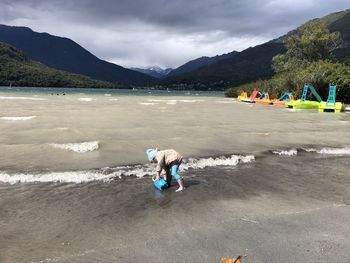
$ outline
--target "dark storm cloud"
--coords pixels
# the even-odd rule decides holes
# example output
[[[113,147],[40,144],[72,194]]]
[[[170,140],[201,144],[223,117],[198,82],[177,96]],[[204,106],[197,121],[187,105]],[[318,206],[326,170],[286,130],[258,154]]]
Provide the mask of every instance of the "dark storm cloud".
[[[68,16],[65,18],[95,25],[104,25],[113,22],[119,22],[137,21],[180,31],[189,32],[193,32],[211,30],[221,30],[235,34],[264,34],[264,31],[295,23],[294,21],[299,21],[325,14],[333,10],[341,10],[349,6],[349,1],[345,0],[335,0],[331,1],[317,0],[292,1],[262,0],[180,0],[173,1],[165,0],[134,0],[130,1],[100,0],[87,0],[83,1],[61,0],[52,1],[38,0],[6,0],[7,5],[13,6],[19,9],[24,6],[32,7],[35,9],[48,10],[55,14],[63,11]]]
[[[86,0],[82,1],[64,0],[0,0],[0,23],[29,26],[36,30],[70,37],[102,57],[116,62],[120,61],[126,65],[135,63],[137,58],[140,65],[154,63],[165,66],[174,66],[201,55],[212,55],[246,48],[279,36],[294,28],[310,19],[348,8],[350,4],[348,0],[335,0],[331,1],[317,0],[171,0],[133,0],[129,1],[113,0]]]

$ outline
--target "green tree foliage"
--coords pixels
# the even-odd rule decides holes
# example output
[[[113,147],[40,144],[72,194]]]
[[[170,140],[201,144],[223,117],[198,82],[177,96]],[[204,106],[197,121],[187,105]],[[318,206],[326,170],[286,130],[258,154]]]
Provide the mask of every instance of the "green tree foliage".
[[[286,53],[275,56],[272,61],[273,67],[276,73],[270,80],[260,80],[233,88],[225,92],[226,95],[234,94],[232,90],[235,90],[237,94],[243,91],[251,92],[255,89],[269,92],[270,96],[278,98],[284,91],[292,91],[295,97],[300,97],[303,89],[304,83],[312,83],[316,88],[318,92],[324,100],[327,100],[329,83],[335,83],[337,86],[337,100],[350,103],[350,57],[345,58],[341,61],[336,61],[332,54],[339,48],[344,47],[345,44],[341,38],[339,32],[330,32],[327,28],[321,21],[316,20],[308,23],[299,28],[296,32],[285,39],[284,43],[287,49]]]
[[[314,20],[300,27],[295,33],[284,39],[284,44],[288,51],[284,54],[279,54],[272,59],[273,64],[273,68],[277,73],[295,69],[300,67],[304,68],[314,61],[332,59],[333,57],[334,51],[344,46],[345,44],[339,32],[330,32],[324,23],[319,20]]]
[[[225,97],[238,97],[239,95],[242,91],[243,90],[237,89],[226,89],[224,93]]]
[[[291,57],[297,58],[301,60],[305,60],[310,62],[315,61],[322,59],[330,59],[334,51],[339,48],[343,46],[343,42],[341,36],[339,32],[333,32],[331,33],[324,23],[319,20],[315,20],[304,25],[299,28],[298,33],[286,39],[285,44],[288,50],[287,53]]]

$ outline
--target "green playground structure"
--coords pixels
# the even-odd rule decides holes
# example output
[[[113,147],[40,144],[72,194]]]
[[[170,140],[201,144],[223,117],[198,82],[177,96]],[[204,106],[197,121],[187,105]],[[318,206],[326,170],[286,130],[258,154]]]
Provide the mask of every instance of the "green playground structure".
[[[306,84],[305,83],[303,92],[302,97],[298,100],[287,102],[285,103],[287,108],[300,109],[317,109],[322,112],[339,112],[343,110],[343,103],[339,102],[336,102],[336,85],[332,84],[329,85],[329,92],[327,101],[322,101],[322,99],[316,91],[316,89],[310,84]],[[306,100],[307,96],[309,90],[310,90],[312,94],[316,97],[317,101]]]
[[[285,104],[287,108],[300,109],[319,109],[319,106],[322,101],[322,99],[316,91],[316,89],[310,84],[305,84],[302,96],[299,100],[290,101],[285,103]],[[315,101],[307,100],[307,94],[309,90],[310,90],[312,94],[316,97],[317,101]]]
[[[329,92],[327,101],[325,103],[324,101],[320,102],[319,108],[319,111],[324,112],[338,112],[342,111],[344,106],[343,103],[339,102],[336,102],[336,85],[332,84],[330,84],[329,88]]]

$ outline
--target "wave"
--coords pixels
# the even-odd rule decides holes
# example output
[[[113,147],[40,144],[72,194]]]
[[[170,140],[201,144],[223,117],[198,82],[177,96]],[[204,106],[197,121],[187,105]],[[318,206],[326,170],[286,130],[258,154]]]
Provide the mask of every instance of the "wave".
[[[165,103],[169,105],[173,105],[178,103],[176,102],[191,103],[202,102],[205,100],[197,99],[198,100],[194,99],[190,99],[178,100],[170,99],[172,100],[162,99],[150,99],[147,101],[152,102],[160,102]]]
[[[212,158],[214,157],[207,158],[203,158],[197,159],[191,158],[185,163],[181,166],[183,170],[194,169],[202,169],[207,167],[222,166],[235,166],[239,163],[249,163],[255,160],[255,157],[252,155],[245,156],[239,155],[233,155],[229,157],[222,157]]]
[[[315,149],[317,148],[302,148],[298,149],[294,148],[285,150],[273,150],[272,153],[282,156],[296,156],[301,152],[311,153],[325,155],[338,155],[342,156],[346,155],[350,155],[350,147],[338,148],[324,147],[326,148]]]
[[[303,149],[307,152],[314,152],[319,154],[328,155],[350,155],[350,147],[345,147],[343,148],[331,148],[313,149],[314,148]]]
[[[230,104],[237,103],[237,101],[235,100],[219,100],[214,102],[224,104]]]
[[[284,150],[276,150],[272,151],[274,154],[282,156],[296,156],[298,154],[298,150],[293,148],[294,149]]]
[[[149,99],[146,101],[153,102],[175,102],[178,100],[174,100],[162,99]]]
[[[174,100],[172,99],[173,100],[164,99],[149,99],[146,101],[153,102],[175,102],[178,100]]]
[[[90,102],[94,100],[93,98],[78,98],[79,101]]]
[[[57,148],[72,151],[78,153],[84,153],[93,151],[98,149],[99,147],[99,142],[97,141],[91,141],[89,142],[76,143],[72,143],[60,144],[54,143],[48,144],[51,146],[55,148]]]
[[[106,167],[98,170],[76,171],[42,173],[19,173],[11,174],[0,171],[0,182],[9,184],[24,183],[49,182],[72,183],[84,183],[94,181],[99,181],[108,182],[124,176],[135,176],[139,178],[147,176],[151,176],[155,174],[155,166],[151,164],[145,164],[143,165],[120,166],[116,167]],[[236,166],[240,163],[249,163],[254,161],[255,157],[251,155],[246,156],[238,155],[233,155],[229,157],[218,157],[200,158],[198,159],[192,158],[183,161],[183,163],[180,167],[180,171],[203,169],[207,167],[224,166]]]
[[[14,97],[0,96],[0,99],[9,100],[27,100],[40,101],[45,100],[47,99],[41,98],[25,97]]]
[[[4,120],[15,121],[28,120],[38,117],[36,116],[28,116],[24,117],[0,117],[0,119]]]
[[[202,102],[205,100],[180,100],[180,102],[189,103]]]
[[[150,103],[145,102],[141,102],[138,104],[142,105],[146,105],[147,106],[152,105],[156,105],[159,103],[155,103],[149,102]]]
[[[290,108],[286,109],[286,111],[293,112],[299,112],[303,110],[301,109],[288,109]]]
[[[73,171],[71,172],[57,172],[47,173],[31,174],[23,173],[11,174],[0,172],[0,182],[11,184],[22,183],[48,182],[52,182],[81,183],[94,181],[98,180],[103,181],[107,181],[114,177],[113,174],[109,174],[105,175],[97,172],[91,171]]]
[[[152,102],[160,102],[165,103],[169,105],[174,105],[178,103],[176,102],[191,103],[202,102],[205,100],[199,99],[185,99],[181,100],[167,99],[150,99],[147,101]]]

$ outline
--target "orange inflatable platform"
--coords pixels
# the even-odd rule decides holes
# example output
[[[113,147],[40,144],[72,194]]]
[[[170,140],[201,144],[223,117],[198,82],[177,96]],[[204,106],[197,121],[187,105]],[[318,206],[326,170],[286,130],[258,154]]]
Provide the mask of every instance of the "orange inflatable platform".
[[[255,103],[260,104],[266,105],[270,105],[274,103],[273,102],[269,97],[269,94],[266,92],[262,92],[260,97],[255,99]]]
[[[294,101],[294,99],[293,95],[289,92],[284,92],[286,93],[283,93],[281,97],[278,99],[273,100],[273,105],[281,106],[285,106],[286,104],[286,102]]]

